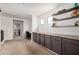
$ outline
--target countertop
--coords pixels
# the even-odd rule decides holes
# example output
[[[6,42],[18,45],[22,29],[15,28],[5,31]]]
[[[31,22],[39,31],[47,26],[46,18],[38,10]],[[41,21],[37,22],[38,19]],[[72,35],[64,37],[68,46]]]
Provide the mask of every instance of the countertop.
[[[48,35],[56,36],[68,38],[72,39],[79,40],[79,35],[72,35],[64,34],[60,34],[50,33],[46,32],[48,33],[40,32],[34,32],[37,33]]]

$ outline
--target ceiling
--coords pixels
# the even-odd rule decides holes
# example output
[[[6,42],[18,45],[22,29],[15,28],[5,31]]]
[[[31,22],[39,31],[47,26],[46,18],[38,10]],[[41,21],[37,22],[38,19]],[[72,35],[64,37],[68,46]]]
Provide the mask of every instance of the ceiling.
[[[62,5],[59,3],[0,3],[0,7],[3,13],[6,13],[14,15],[23,16],[25,17],[29,15],[41,15],[41,14],[46,12],[56,7],[57,6]]]

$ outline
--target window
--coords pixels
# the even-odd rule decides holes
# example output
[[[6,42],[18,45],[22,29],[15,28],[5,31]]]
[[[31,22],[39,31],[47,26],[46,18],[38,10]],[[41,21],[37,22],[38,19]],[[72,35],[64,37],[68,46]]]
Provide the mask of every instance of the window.
[[[49,17],[48,18],[48,25],[52,25],[53,21],[53,17],[51,16]]]

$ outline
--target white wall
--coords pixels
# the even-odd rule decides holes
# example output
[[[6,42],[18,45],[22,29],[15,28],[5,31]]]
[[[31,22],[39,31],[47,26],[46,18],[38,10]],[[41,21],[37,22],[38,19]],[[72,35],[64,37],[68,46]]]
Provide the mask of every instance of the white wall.
[[[37,32],[38,30],[38,17],[34,15],[32,15],[32,32]]]
[[[66,4],[61,6],[60,6],[46,13],[39,16],[39,32],[47,32],[59,34],[66,34],[75,35],[79,35],[79,27],[62,27],[64,28],[58,27],[59,28],[54,28],[50,26],[49,26],[47,22],[49,21],[47,20],[50,15],[51,17],[51,14],[55,13],[59,10],[72,8],[73,6],[73,4]],[[79,22],[79,18],[74,18],[76,19],[72,19],[61,21],[56,22],[56,25],[60,26],[64,25],[62,26],[73,25],[75,22],[76,21],[78,20]],[[59,18],[57,19],[64,18],[71,16],[71,12],[70,12],[63,14],[55,17]],[[43,19],[45,20],[45,23],[42,25],[40,24],[40,20]]]
[[[9,17],[1,16],[1,26],[3,31],[4,29],[4,39],[6,40],[14,38],[13,37],[13,24],[12,26],[13,22],[11,17]]]
[[[33,41],[33,32],[38,32],[38,26],[39,22],[37,21],[39,21],[37,16],[36,15],[32,15],[32,22],[31,27],[32,25],[31,29],[32,33],[31,34],[31,41]]]
[[[25,35],[25,31],[31,31],[31,19],[23,19],[10,17],[4,16],[2,14],[1,19],[1,27],[4,31],[4,40],[9,40],[13,39],[13,19],[16,20],[23,20],[23,32]]]

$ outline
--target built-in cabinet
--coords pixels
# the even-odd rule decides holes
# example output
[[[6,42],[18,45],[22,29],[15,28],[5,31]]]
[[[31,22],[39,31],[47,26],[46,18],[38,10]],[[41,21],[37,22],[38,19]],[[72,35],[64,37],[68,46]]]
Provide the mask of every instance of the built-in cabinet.
[[[40,45],[45,46],[44,35],[45,34],[39,34],[39,38],[40,36],[39,40],[39,44],[42,44]]]
[[[63,55],[79,55],[79,40],[73,39],[62,37],[50,35],[43,34],[37,33],[33,33],[33,40],[37,43],[53,51],[58,54]]]
[[[61,54],[61,39],[63,38],[55,36],[51,36],[51,50],[59,54]]]
[[[79,55],[79,40],[75,40],[66,38],[63,38],[62,43],[62,48],[63,46],[62,50],[62,54],[67,55]]]
[[[37,33],[33,33],[33,41],[36,42],[37,42],[37,35],[36,37]]]
[[[45,47],[49,48],[50,50],[51,48],[51,43],[50,45],[51,40],[50,39],[50,35],[45,35]]]

